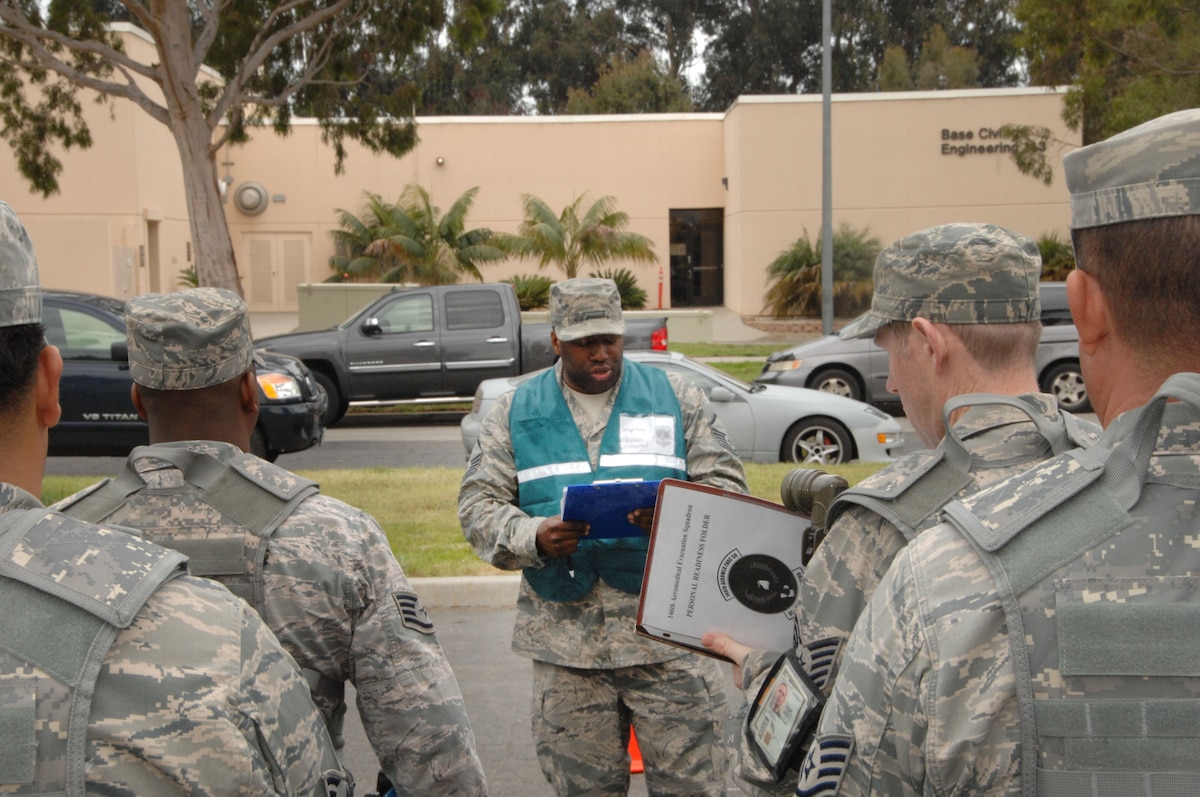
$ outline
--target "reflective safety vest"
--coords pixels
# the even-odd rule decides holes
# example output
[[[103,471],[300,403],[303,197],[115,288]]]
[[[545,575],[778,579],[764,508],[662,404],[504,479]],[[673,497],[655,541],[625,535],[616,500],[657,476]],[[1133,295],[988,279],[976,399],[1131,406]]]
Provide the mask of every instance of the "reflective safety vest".
[[[943,410],[943,422],[947,432],[937,449],[915,452],[902,457],[890,465],[883,474],[870,477],[839,494],[828,510],[825,527],[831,528],[840,514],[852,506],[862,506],[895,526],[909,543],[920,531],[933,525],[941,508],[972,485],[972,456],[949,419],[955,410],[965,407],[1006,406],[1025,412],[1046,444],[1042,458],[1093,444],[1094,435],[1072,415],[1061,412],[1052,420],[1043,415],[1040,406],[1025,397],[981,393],[959,395],[948,400]]]
[[[551,517],[559,514],[563,489],[571,484],[589,484],[598,480],[687,478],[686,445],[681,409],[667,375],[659,369],[625,359],[620,386],[601,442],[598,466],[593,472],[587,447],[569,410],[555,371],[551,369],[521,385],[514,395],[509,421],[517,470],[519,506],[531,517]],[[578,550],[570,556],[546,558],[542,567],[526,567],[523,574],[533,589],[544,599],[556,601],[578,600],[590,592],[600,577],[611,586],[634,595],[640,591],[648,547],[648,537],[638,537],[580,541]],[[672,429],[671,439],[649,440],[645,431]],[[622,447],[622,428],[630,437]],[[643,433],[634,435],[630,430],[637,425]],[[640,419],[651,423],[639,426]]]
[[[154,522],[158,517],[123,514],[118,523],[140,529],[148,540],[187,554],[191,574],[216,579],[264,616],[264,565],[270,537],[303,500],[320,491],[317,484],[246,453],[223,460],[189,448],[184,444],[162,444],[134,449],[121,473],[55,507],[68,515],[95,522],[107,520],[124,507],[136,506],[143,490],[147,496],[183,496],[191,502],[209,507],[221,519],[216,523],[175,524],[168,529]],[[304,673],[314,701],[324,717],[337,747],[344,743],[342,728],[345,711],[344,684],[305,668]],[[177,488],[151,490],[132,464],[144,456],[166,461],[182,472],[185,483]]]
[[[947,519],[961,528],[990,569],[1005,613],[1021,717],[1022,789],[1027,797],[1058,795],[1176,797],[1200,793],[1200,531],[1196,507],[1200,482],[1190,440],[1184,453],[1165,452],[1151,461],[1165,409],[1168,428],[1200,424],[1200,374],[1175,374],[1141,412],[1128,420],[1134,430],[1114,447],[1079,450],[1052,459],[1017,480],[1012,490],[996,489],[946,508]],[[1182,400],[1168,406],[1166,396]]]
[[[0,600],[6,608],[0,627],[0,783],[5,794],[84,797],[86,736],[95,684],[105,658],[118,633],[129,626],[150,596],[164,583],[186,572],[186,557],[119,530],[100,528],[42,509],[13,510],[0,515]]]

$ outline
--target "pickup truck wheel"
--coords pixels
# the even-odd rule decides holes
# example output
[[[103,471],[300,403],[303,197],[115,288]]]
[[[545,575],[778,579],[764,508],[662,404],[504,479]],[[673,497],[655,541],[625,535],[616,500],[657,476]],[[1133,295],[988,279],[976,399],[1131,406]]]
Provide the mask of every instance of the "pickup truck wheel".
[[[313,375],[317,383],[325,392],[327,396],[327,404],[325,412],[322,417],[322,425],[327,428],[332,426],[342,419],[347,411],[348,405],[342,398],[334,381],[322,371],[312,370]]]
[[[261,428],[256,427],[252,434],[250,444],[250,453],[269,462],[275,462],[281,452],[277,450],[270,449],[267,442],[266,437]]]
[[[854,457],[853,439],[846,427],[832,418],[815,417],[803,419],[794,424],[785,436],[781,454],[781,461],[810,465],[824,465],[841,464],[851,461]]]

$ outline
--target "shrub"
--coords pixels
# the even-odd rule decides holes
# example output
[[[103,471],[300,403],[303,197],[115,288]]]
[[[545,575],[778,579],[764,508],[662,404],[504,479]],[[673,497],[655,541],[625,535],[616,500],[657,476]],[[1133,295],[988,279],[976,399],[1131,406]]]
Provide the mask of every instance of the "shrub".
[[[1042,281],[1065,281],[1068,275],[1075,267],[1075,259],[1072,245],[1070,241],[1060,241],[1057,232],[1041,235],[1037,242],[1043,264],[1041,277]]]
[[[623,310],[640,310],[645,308],[647,300],[647,292],[638,286],[636,278],[630,270],[623,268],[592,272],[587,275],[594,278],[610,279],[616,283],[621,299]]]
[[[516,293],[521,310],[533,310],[546,308],[549,303],[549,294],[550,288],[554,281],[548,277],[540,275],[520,275],[500,280],[500,282],[512,284]]]

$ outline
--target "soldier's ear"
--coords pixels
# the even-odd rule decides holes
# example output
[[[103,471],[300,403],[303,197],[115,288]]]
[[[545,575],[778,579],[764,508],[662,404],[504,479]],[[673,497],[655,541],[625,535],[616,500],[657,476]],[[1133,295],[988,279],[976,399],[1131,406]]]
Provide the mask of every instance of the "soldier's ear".
[[[148,417],[142,397],[137,383],[132,383],[130,388],[131,400],[140,418],[144,420],[148,421]]]
[[[944,363],[948,353],[948,341],[942,328],[925,318],[917,317],[912,320],[908,343],[909,351],[916,355],[922,355],[931,357],[936,365],[940,366]]]
[[[63,361],[57,346],[47,345],[40,350],[36,375],[36,403],[38,422],[44,428],[48,429],[56,425],[60,419],[62,412],[59,400],[59,386],[63,368]]]
[[[1097,280],[1089,273],[1076,269],[1067,276],[1067,297],[1072,316],[1079,334],[1079,344],[1082,352],[1091,353],[1111,332],[1111,318],[1104,295]]]
[[[256,419],[259,411],[259,390],[255,371],[253,368],[242,375],[240,383],[239,397],[241,405],[248,414],[252,414]]]

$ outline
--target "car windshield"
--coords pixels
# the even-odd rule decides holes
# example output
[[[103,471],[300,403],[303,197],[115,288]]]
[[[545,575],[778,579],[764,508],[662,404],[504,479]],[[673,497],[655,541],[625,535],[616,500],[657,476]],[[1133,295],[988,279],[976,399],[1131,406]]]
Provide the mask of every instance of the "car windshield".
[[[688,358],[686,364],[668,370],[674,370],[690,378],[699,384],[708,392],[714,384],[734,385],[746,391],[755,392],[755,387],[709,365],[700,361]],[[709,382],[707,386],[697,377],[701,377]]]

